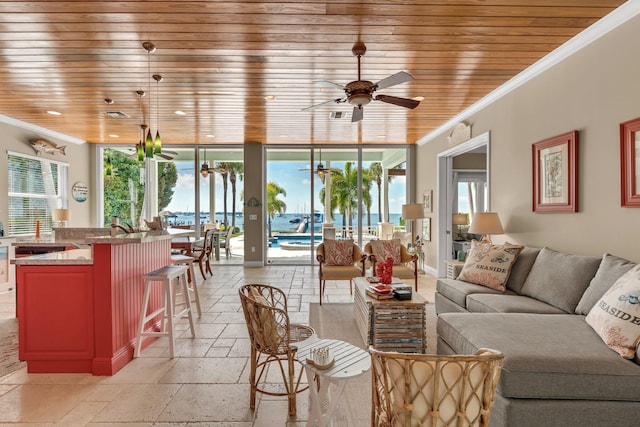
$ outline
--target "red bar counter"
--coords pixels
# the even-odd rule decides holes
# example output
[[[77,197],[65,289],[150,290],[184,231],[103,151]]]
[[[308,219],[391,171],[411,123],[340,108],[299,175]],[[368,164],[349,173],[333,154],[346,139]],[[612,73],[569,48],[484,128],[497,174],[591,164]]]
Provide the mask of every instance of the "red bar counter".
[[[91,239],[91,249],[78,249],[15,259],[19,324],[19,358],[27,362],[27,369],[29,373],[89,372],[95,375],[112,375],[132,360],[143,293],[143,274],[171,263],[170,250],[172,233],[154,231],[153,235],[141,233],[115,236],[96,237]],[[161,296],[159,289],[153,298],[151,311],[161,306]]]

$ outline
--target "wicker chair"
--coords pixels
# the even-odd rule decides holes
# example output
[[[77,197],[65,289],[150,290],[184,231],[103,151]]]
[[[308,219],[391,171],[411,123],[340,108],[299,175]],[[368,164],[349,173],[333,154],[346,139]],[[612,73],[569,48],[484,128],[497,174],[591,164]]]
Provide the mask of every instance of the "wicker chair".
[[[405,245],[400,244],[400,263],[393,266],[393,276],[402,279],[409,279],[414,281],[414,285],[416,292],[418,289],[418,256],[409,252]],[[365,245],[364,251],[372,268],[372,274],[376,276],[376,264],[385,260],[378,260],[375,256],[371,241]]]
[[[295,369],[297,349],[292,348],[291,344],[302,341],[316,334],[312,327],[303,325],[291,324],[287,312],[287,304],[286,295],[279,289],[271,286],[259,284],[249,284],[241,287],[239,293],[251,344],[250,397],[250,408],[255,409],[256,396],[257,392],[273,396],[288,396],[288,415],[296,415],[296,394],[307,389],[309,386],[299,387],[303,371],[301,364],[297,374]],[[281,392],[267,390],[261,383],[270,363],[276,363],[284,381],[285,391]]]
[[[367,258],[356,244],[353,242],[353,263],[349,265],[328,265],[325,250],[325,243],[321,243],[316,250],[316,258],[319,264],[319,270],[320,304],[322,304],[322,298],[324,291],[326,280],[349,280],[350,291],[353,295],[353,288],[352,279],[355,277],[364,276],[365,270],[365,263]]]
[[[483,427],[488,426],[495,393],[504,357],[502,353],[493,350],[481,349],[474,355],[436,355],[393,353],[377,351],[371,347],[369,350],[372,358],[372,426],[378,427],[441,426],[474,426]]]

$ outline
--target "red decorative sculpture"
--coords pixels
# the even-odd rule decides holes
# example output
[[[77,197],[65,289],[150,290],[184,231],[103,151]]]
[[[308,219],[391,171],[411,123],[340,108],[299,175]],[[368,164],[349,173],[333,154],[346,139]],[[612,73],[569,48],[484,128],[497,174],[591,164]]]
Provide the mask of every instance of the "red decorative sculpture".
[[[392,281],[393,259],[392,257],[388,257],[385,261],[377,264],[376,268],[376,272],[379,278],[381,284],[390,284]]]

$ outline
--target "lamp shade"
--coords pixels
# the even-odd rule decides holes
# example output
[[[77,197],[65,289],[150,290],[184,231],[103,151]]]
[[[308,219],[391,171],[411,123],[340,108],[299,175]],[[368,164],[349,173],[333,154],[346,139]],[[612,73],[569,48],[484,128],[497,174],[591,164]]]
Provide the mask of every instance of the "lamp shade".
[[[483,213],[476,213],[473,217],[469,230],[469,233],[474,234],[482,234],[486,235],[501,234],[505,234],[499,217],[497,213],[493,212],[485,212]]]
[[[52,220],[55,221],[68,221],[70,217],[70,214],[69,209],[53,209],[52,214]]]
[[[469,219],[468,214],[463,214],[457,213],[459,214],[453,214],[452,219],[452,224],[460,226],[461,225],[467,225],[469,221]]]
[[[424,212],[424,206],[421,204],[403,204],[402,207],[402,217],[409,220],[416,219],[420,219],[425,217]]]

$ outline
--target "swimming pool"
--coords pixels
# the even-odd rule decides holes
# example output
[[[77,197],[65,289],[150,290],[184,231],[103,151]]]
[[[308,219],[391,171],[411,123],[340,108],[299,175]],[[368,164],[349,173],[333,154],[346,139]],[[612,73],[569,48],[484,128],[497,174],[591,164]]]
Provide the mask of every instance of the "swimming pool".
[[[311,234],[299,234],[280,234],[270,239],[269,248],[279,248],[285,250],[311,250]],[[317,247],[322,241],[322,235],[314,235],[314,247]]]

